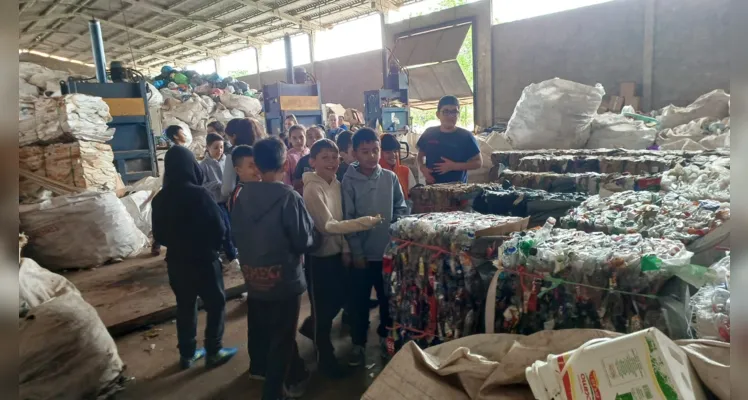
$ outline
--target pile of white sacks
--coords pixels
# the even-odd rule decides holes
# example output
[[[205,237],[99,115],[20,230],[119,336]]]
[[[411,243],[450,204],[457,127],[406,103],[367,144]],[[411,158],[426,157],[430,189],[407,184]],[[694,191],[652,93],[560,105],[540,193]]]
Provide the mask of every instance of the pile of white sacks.
[[[509,145],[516,150],[555,149],[577,149],[618,148],[641,150],[656,145],[665,150],[710,150],[730,147],[730,95],[721,89],[704,94],[686,107],[670,105],[651,113],[656,122],[644,122],[616,113],[597,114],[605,91],[601,85],[591,86],[556,78],[527,86],[524,90],[509,121],[504,135]]]
[[[148,83],[150,93],[148,101],[152,128],[155,134],[161,133],[170,125],[180,125],[188,138],[188,146],[198,158],[203,158],[206,147],[207,124],[213,121],[219,121],[225,124],[232,119],[249,117],[260,118],[262,106],[259,100],[248,96],[238,95],[225,92],[219,96],[211,96],[195,93],[186,94],[165,88],[160,91]]]

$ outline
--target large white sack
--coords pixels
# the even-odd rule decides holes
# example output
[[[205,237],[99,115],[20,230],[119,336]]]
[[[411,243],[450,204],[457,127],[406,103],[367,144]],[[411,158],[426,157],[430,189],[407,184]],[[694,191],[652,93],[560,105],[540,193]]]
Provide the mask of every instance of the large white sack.
[[[187,140],[185,145],[188,146],[192,143],[193,138],[191,130],[187,123],[180,120],[167,112],[164,111],[162,114],[163,118],[162,126],[164,131],[171,125],[177,125],[181,127],[185,135]]]
[[[661,114],[658,118],[660,122],[660,129],[667,129],[682,125],[694,120],[705,117],[709,117],[721,119],[729,116],[730,106],[729,107],[730,95],[720,88],[701,96],[687,107],[679,107],[672,105],[666,106],[661,110]]]
[[[31,102],[23,101],[21,107],[24,115],[19,115],[19,146],[23,146],[36,143],[51,143],[66,139],[91,141],[103,143],[111,140],[114,134],[114,128],[110,128],[107,124],[112,120],[107,103],[102,98],[83,94],[71,94],[58,97],[40,97]]]
[[[714,123],[719,121],[719,119],[711,117],[702,117],[681,125],[672,128],[662,129],[657,135],[657,144],[661,146],[675,142],[679,142],[685,139],[689,139],[695,142],[698,142],[712,133],[709,130],[709,126]]]
[[[207,133],[203,134],[194,136],[192,142],[187,146],[189,150],[193,152],[194,155],[197,160],[201,160],[205,157],[207,148]]]
[[[151,203],[155,192],[143,190],[134,192],[120,199],[137,226],[143,234],[147,236],[150,235],[152,229],[151,216]]]
[[[60,196],[37,204],[19,206],[20,227],[29,237],[28,249],[35,260],[50,270],[93,267],[101,265],[111,260],[122,259],[139,254],[148,244],[148,239],[139,229],[123,204],[113,192],[85,192],[77,195]]]
[[[57,71],[47,70],[33,75],[27,79],[29,83],[34,85],[38,87],[43,90],[48,90],[53,86],[51,85],[56,85],[56,90],[52,91],[59,91],[60,87],[59,82],[62,81],[66,81],[71,74],[67,72],[63,71]]]
[[[598,114],[593,118],[590,137],[585,147],[591,149],[605,148],[610,149],[618,148],[642,150],[647,148],[654,144],[655,138],[658,131],[654,128],[648,128],[644,122],[630,119],[622,115],[613,113],[607,113],[603,114]]]
[[[64,277],[48,270],[40,266],[33,260],[29,258],[21,258],[19,272],[19,310],[27,311],[42,304],[47,301],[67,293],[74,293],[79,294],[77,288],[68,280]]]
[[[163,113],[166,118],[171,117],[175,118],[187,124],[191,130],[207,131],[208,118],[213,109],[209,109],[210,105],[197,95],[193,95],[184,102],[170,100],[165,102]]]
[[[147,96],[147,101],[148,107],[158,107],[162,106],[164,102],[164,98],[160,91],[156,87],[147,81],[146,83],[148,91]]]
[[[31,98],[35,97],[39,95],[39,89],[35,86],[26,82],[23,78],[19,77],[19,98],[25,98],[23,97]]]
[[[730,149],[730,132],[728,129],[725,133],[716,135],[711,135],[706,137],[698,142],[700,145],[709,150],[718,149]]]
[[[83,300],[78,293],[66,293],[50,300],[32,309],[20,322],[18,340],[19,355],[18,382],[18,398],[32,400],[68,400],[106,398],[121,389],[121,383],[124,364],[120,358],[116,345],[94,308]]]
[[[19,77],[25,80],[27,80],[33,76],[39,74],[50,71],[49,69],[40,65],[34,63],[28,62],[19,62]]]
[[[516,150],[535,149],[574,149],[583,148],[590,136],[590,127],[592,119],[600,105],[605,92],[602,86],[598,84],[594,87],[557,78],[530,85],[524,89],[509,121],[505,135],[510,145]]]
[[[219,98],[224,106],[229,109],[237,109],[243,112],[246,116],[251,117],[259,115],[262,110],[262,106],[259,100],[248,96],[232,94],[225,92]]]
[[[690,139],[681,139],[667,142],[659,145],[661,150],[682,151],[702,151],[707,149],[702,145],[697,142]]]

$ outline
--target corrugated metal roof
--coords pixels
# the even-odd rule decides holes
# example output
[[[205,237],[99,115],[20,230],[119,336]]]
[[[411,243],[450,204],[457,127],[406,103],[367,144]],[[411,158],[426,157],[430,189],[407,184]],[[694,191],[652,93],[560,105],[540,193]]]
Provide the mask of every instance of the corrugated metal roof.
[[[407,3],[401,0],[280,0],[273,2],[253,0],[79,0],[20,0],[19,10],[20,30],[20,47],[85,62],[92,60],[87,21],[94,17],[101,21],[108,59],[121,59],[128,62],[134,57],[137,67],[144,68],[159,66],[167,63],[184,65],[213,56],[218,56],[271,42],[280,38],[287,33],[294,34],[327,28],[339,22],[369,15],[378,11],[398,7]]]

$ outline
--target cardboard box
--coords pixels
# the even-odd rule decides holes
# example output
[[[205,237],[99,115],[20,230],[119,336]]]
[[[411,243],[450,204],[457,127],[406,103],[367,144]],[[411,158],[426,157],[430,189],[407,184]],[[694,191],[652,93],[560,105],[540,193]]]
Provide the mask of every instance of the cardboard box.
[[[628,98],[632,98],[636,96],[636,88],[637,84],[634,82],[622,82],[620,85],[619,92],[619,96],[621,97]]]
[[[616,400],[636,400],[640,399],[663,400],[673,399],[690,400],[705,400],[706,396],[703,390],[699,379],[691,365],[685,352],[655,327],[612,339],[593,340],[585,344],[583,352],[579,349],[559,355],[549,355],[546,361],[536,361],[533,366],[526,369],[526,378],[536,399],[547,400],[570,400],[587,399]],[[572,359],[571,355],[576,352],[580,353]]]
[[[611,96],[610,101],[609,99],[608,109],[612,112],[616,113],[620,113],[624,105],[624,98],[620,96]]]
[[[632,106],[635,110],[639,111],[640,109],[640,97],[634,96],[632,97],[625,97],[624,100],[624,105],[628,105]]]

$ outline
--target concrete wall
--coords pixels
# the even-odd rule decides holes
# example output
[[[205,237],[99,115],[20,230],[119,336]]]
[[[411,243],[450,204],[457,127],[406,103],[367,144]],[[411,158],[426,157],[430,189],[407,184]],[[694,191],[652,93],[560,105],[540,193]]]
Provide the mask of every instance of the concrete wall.
[[[730,63],[729,0],[658,0],[656,4],[654,44],[653,81],[653,107],[661,107],[669,104],[686,105],[700,95],[715,89],[730,90]]]
[[[19,62],[30,62],[38,64],[53,70],[66,71],[76,74],[94,76],[95,72],[94,68],[83,65],[63,61],[51,58],[39,56],[39,55],[28,53],[21,53],[19,56]]]
[[[363,112],[364,92],[368,90],[374,90],[382,87],[382,73],[381,50],[367,52],[344,57],[315,62],[314,67],[314,75],[321,84],[322,102],[342,104],[345,108],[357,108]],[[254,89],[261,89],[260,84],[267,84],[285,80],[285,69],[261,72],[259,83],[257,74],[238,78],[246,82]],[[311,64],[302,65],[308,72],[312,71]]]
[[[659,108],[669,104],[686,105],[703,93],[719,88],[729,90],[728,0],[616,0],[611,2],[549,15],[497,25],[493,26],[493,77],[494,120],[509,118],[524,87],[532,83],[558,77],[588,84],[601,83],[608,93],[617,94],[619,82],[634,81],[641,85],[644,109]]]
[[[600,82],[608,92],[616,88],[621,81],[642,81],[642,53],[644,14],[643,0],[628,0],[609,3],[497,25],[493,26],[494,119],[509,119],[523,89],[527,85],[556,77],[592,85]]]

